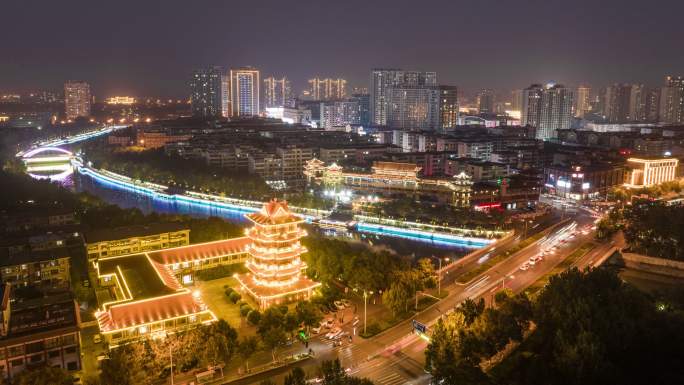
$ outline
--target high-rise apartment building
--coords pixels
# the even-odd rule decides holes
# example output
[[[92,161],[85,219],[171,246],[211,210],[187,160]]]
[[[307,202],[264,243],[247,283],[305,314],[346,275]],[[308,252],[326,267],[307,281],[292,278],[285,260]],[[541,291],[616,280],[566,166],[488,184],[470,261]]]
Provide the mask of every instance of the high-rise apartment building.
[[[358,101],[331,101],[327,102],[322,102],[320,106],[320,125],[322,128],[331,129],[335,127],[343,127],[347,125],[357,125],[361,124],[360,113],[360,107]]]
[[[194,71],[190,82],[191,94],[191,106],[193,116],[203,118],[214,118],[224,116],[228,116],[228,101],[227,78],[222,68],[217,66],[210,66]]]
[[[386,124],[391,127],[402,130],[430,130],[435,131],[440,128],[439,94],[440,92],[438,86],[417,86],[406,84],[402,84],[389,87],[386,92],[387,104],[387,117]]]
[[[484,88],[486,89],[481,89],[478,93],[477,99],[478,103],[478,110],[480,114],[488,114],[495,113],[494,106],[494,93],[492,89],[488,89]]]
[[[346,98],[347,94],[346,87],[347,89],[347,80],[339,78],[338,79],[326,78],[325,79],[316,77],[308,81],[310,88],[310,96],[315,100],[329,101],[330,100],[340,100]]]
[[[661,99],[662,110],[663,112],[662,120],[669,124],[680,124],[684,123],[684,78],[681,76],[667,76]]]
[[[589,86],[581,85],[577,89],[575,95],[575,99],[574,116],[578,118],[583,118],[587,113],[591,111],[591,98],[591,89]]]
[[[439,85],[439,104],[440,128],[444,131],[455,128],[458,124],[459,107],[458,96],[458,90],[456,86]]]
[[[291,81],[285,77],[281,78],[274,78],[272,76],[264,79],[264,87],[263,91],[264,97],[264,108],[284,107],[293,108],[294,106],[294,99],[292,96]]]
[[[436,72],[410,71],[405,71],[398,69],[373,69],[371,72],[371,79],[370,110],[372,123],[378,125],[387,125],[390,106],[388,95],[390,89],[404,87],[416,90],[422,87],[436,91],[437,81]],[[433,101],[436,103],[434,107],[438,115],[438,97]],[[396,91],[394,97],[400,96]]]
[[[661,92],[661,88],[651,88],[646,91],[645,104],[645,109],[646,121],[651,122],[660,122],[660,108]]]
[[[230,94],[231,116],[235,117],[246,116],[255,116],[259,114],[260,110],[260,74],[259,70],[249,67],[244,67],[230,70]]]
[[[80,117],[90,117],[91,101],[90,85],[83,81],[69,81],[64,84],[65,102],[65,112],[67,119],[74,119]]]
[[[646,97],[643,84],[615,84],[605,88],[602,94],[603,115],[608,122],[618,123],[646,121]]]
[[[561,85],[551,84],[544,86],[538,84],[534,84],[523,91],[523,105],[521,113],[521,124],[536,127],[536,139],[547,140],[557,137],[557,129],[566,129],[570,128],[572,117],[573,95],[572,90]]]
[[[359,124],[363,126],[367,126],[371,124],[370,103],[370,95],[367,93],[354,93],[349,100],[358,104],[359,114]]]

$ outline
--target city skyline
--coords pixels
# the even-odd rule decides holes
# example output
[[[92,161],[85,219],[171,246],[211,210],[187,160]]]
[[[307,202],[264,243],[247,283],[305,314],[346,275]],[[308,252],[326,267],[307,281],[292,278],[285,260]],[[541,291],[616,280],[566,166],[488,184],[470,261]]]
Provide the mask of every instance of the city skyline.
[[[441,83],[457,85],[468,92],[481,88],[522,89],[531,83],[553,81],[573,87],[583,83],[599,86],[617,83],[662,84],[663,74],[677,74],[684,65],[684,54],[673,49],[684,28],[676,19],[684,5],[674,1],[662,1],[661,8],[632,1],[619,3],[626,11],[614,15],[610,1],[590,8],[581,5],[557,13],[556,2],[501,5],[455,3],[416,7],[409,2],[373,3],[322,4],[307,2],[285,5],[270,2],[263,12],[256,12],[248,5],[217,5],[197,18],[188,19],[184,3],[166,2],[162,9],[154,4],[141,4],[135,13],[128,12],[125,1],[115,7],[105,5],[101,14],[86,10],[82,17],[69,23],[54,22],[67,18],[79,4],[59,5],[47,3],[41,6],[45,12],[37,14],[24,4],[10,2],[6,7],[14,17],[8,20],[9,31],[28,24],[35,26],[7,42],[7,51],[13,55],[0,64],[0,83],[5,91],[24,91],[30,89],[58,88],[67,79],[82,79],[92,85],[94,95],[108,96],[121,94],[183,97],[187,95],[187,79],[197,67],[215,65],[231,68],[251,65],[266,74],[279,73],[292,79],[294,91],[305,89],[308,78],[318,75],[325,77],[342,76],[347,79],[349,87],[367,86],[371,68],[394,68],[438,72]],[[290,23],[281,35],[281,21],[320,12],[336,15],[346,22],[333,28],[324,19],[307,23]],[[228,10],[246,16],[220,23],[211,23],[216,18],[223,18]],[[411,15],[411,26],[397,27],[392,20],[405,20]],[[385,15],[369,23],[362,15]],[[199,40],[199,30],[208,26],[210,31]],[[50,58],[50,71],[44,71],[45,57]],[[340,47],[322,43],[332,41],[345,42]],[[309,36],[304,44],[293,36]],[[177,25],[184,25],[183,34],[178,33]],[[316,51],[316,60],[305,59]],[[112,28],[99,28],[109,22]],[[260,34],[249,33],[259,27]]]

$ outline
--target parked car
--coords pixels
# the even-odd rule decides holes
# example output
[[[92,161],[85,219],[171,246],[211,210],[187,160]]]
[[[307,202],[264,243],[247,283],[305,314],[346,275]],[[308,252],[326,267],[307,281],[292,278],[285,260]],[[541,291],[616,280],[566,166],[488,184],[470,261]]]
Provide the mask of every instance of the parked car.
[[[351,301],[347,299],[342,299],[341,301],[345,306],[346,307],[351,307]]]
[[[345,307],[344,303],[340,301],[334,301],[334,303],[335,307],[339,310],[343,310]]]
[[[524,263],[520,266],[520,270],[524,271],[528,270],[531,267],[529,263],[530,262],[526,262]]]
[[[102,342],[101,335],[98,333],[93,336],[93,340],[94,344],[100,344]]]

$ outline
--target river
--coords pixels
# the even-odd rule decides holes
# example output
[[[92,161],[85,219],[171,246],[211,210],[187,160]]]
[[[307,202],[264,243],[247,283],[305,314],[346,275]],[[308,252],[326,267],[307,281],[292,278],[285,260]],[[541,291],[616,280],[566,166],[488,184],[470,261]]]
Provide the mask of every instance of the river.
[[[136,208],[145,213],[154,212],[172,214],[182,214],[197,217],[217,216],[234,223],[247,225],[247,221],[242,212],[214,207],[193,205],[180,202],[158,199],[121,188],[112,184],[108,184],[85,175],[74,173],[63,181],[64,185],[77,192],[86,192],[99,197],[105,201],[126,208]],[[458,259],[474,248],[470,247],[424,240],[407,239],[387,236],[375,233],[363,233],[351,230],[340,230],[322,229],[315,226],[308,226],[310,231],[316,231],[328,236],[344,239],[363,242],[375,246],[383,246],[388,247],[402,255],[411,255],[416,258],[432,256],[448,257],[452,259]]]

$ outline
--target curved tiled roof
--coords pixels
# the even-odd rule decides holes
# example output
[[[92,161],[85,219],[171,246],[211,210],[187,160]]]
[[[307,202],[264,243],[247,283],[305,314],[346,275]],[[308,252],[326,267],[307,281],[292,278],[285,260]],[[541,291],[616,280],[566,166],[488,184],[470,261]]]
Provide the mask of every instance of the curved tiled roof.
[[[99,325],[102,332],[108,332],[142,325],[187,315],[196,314],[207,310],[203,302],[189,291],[185,290],[174,294],[139,301],[127,302],[110,306],[107,312],[99,312],[96,314]]]
[[[251,242],[249,238],[245,237],[237,238],[191,245],[168,249],[161,250],[147,253],[151,259],[162,264],[167,265],[178,263],[192,262],[201,260],[246,252],[247,246]]]

